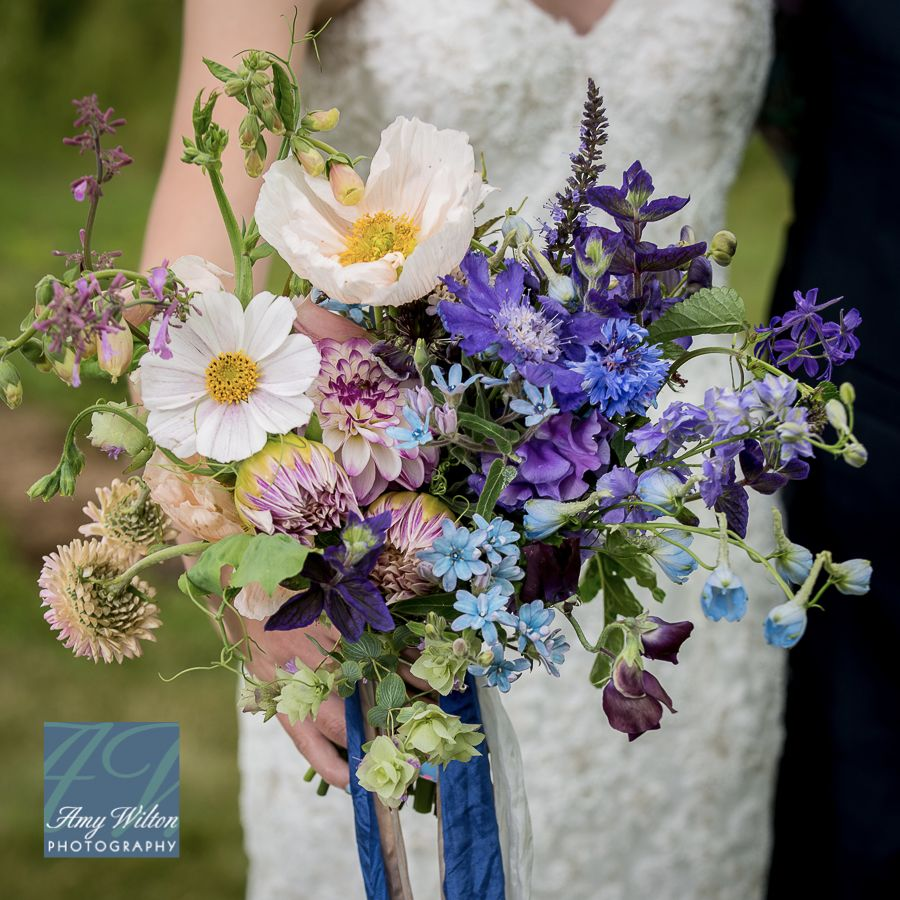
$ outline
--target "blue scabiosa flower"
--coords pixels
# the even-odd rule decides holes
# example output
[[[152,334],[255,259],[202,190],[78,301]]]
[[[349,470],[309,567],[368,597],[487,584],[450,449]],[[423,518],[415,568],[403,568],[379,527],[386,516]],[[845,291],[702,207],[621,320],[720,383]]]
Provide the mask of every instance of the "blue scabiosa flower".
[[[551,624],[555,616],[555,610],[546,608],[542,600],[537,599],[529,603],[522,604],[517,611],[517,620],[515,626],[520,654],[524,653],[529,643],[533,644],[541,656],[547,651],[543,641],[551,634]]]
[[[515,399],[510,402],[510,408],[514,411],[525,417],[524,423],[528,428],[539,424],[550,417],[559,413],[559,409],[555,406],[550,387],[544,387],[543,392],[532,384],[525,382],[523,388],[527,399]]]
[[[471,664],[468,670],[472,675],[485,677],[489,686],[494,687],[505,693],[509,691],[511,684],[519,678],[522,672],[531,667],[529,661],[523,658],[508,661],[504,657],[504,647],[498,643],[491,648],[489,661],[485,660],[485,664]]]
[[[732,622],[739,621],[746,612],[748,604],[748,595],[740,578],[735,574],[726,561],[720,563],[709,576],[701,592],[701,606],[705,615],[714,622],[723,619]]]
[[[662,349],[657,345],[644,344],[648,332],[636,324],[622,319],[608,319],[601,324],[599,339],[587,352],[583,361],[569,363],[569,367],[581,377],[581,388],[586,393],[589,402],[608,418],[633,412],[643,414],[650,405],[655,406],[657,394],[666,380],[669,363],[661,359]]]
[[[872,566],[868,560],[860,559],[853,559],[840,563],[826,561],[825,568],[838,591],[843,594],[856,596],[865,594],[869,592],[872,573]]]
[[[471,532],[463,526],[455,526],[448,518],[442,522],[442,535],[434,540],[431,550],[424,550],[417,553],[418,558],[431,565],[433,575],[440,580],[444,591],[454,591],[458,581],[469,581],[472,577],[487,573],[488,565],[480,557],[479,547],[483,539],[483,532]]]
[[[469,386],[479,380],[480,376],[476,373],[463,381],[463,370],[461,364],[455,363],[450,368],[447,377],[438,366],[432,366],[433,384],[448,398],[463,394]]]
[[[482,550],[490,563],[494,565],[500,562],[502,556],[511,556],[518,557],[519,551],[517,544],[519,533],[515,531],[515,524],[505,520],[501,517],[496,517],[489,522],[479,514],[474,514],[473,519],[479,532],[484,535],[481,545]]]
[[[496,622],[515,629],[518,619],[507,611],[508,598],[499,587],[495,586],[477,596],[465,590],[458,590],[453,608],[461,613],[451,624],[453,631],[462,631],[468,627],[480,632],[485,642],[492,645],[497,642]]]
[[[411,450],[428,443],[433,439],[429,428],[430,410],[426,412],[424,419],[420,416],[419,412],[410,406],[405,406],[403,410],[403,416],[408,426],[392,426],[386,429],[386,434],[395,441],[396,448],[400,450]]]
[[[684,584],[699,565],[697,561],[685,548],[691,545],[693,538],[693,534],[676,529],[667,529],[659,533],[654,547],[650,550],[650,554],[668,578],[676,584]]]
[[[791,600],[779,605],[770,610],[763,626],[765,640],[772,646],[788,649],[796,645],[805,632],[807,624],[807,610],[804,603]]]

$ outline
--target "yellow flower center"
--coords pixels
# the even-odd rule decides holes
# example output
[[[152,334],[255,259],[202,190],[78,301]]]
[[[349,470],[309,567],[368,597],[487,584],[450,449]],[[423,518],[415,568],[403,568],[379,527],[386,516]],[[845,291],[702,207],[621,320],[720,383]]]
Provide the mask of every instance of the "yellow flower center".
[[[246,401],[254,389],[260,376],[259,366],[242,351],[223,352],[211,360],[206,369],[205,378],[207,392],[217,402],[221,404],[237,403]]]
[[[338,256],[340,262],[344,267],[355,263],[376,261],[391,253],[399,252],[404,258],[409,256],[416,246],[419,229],[405,214],[397,215],[382,211],[377,213],[360,216],[353,224],[349,233],[345,238],[346,250]]]

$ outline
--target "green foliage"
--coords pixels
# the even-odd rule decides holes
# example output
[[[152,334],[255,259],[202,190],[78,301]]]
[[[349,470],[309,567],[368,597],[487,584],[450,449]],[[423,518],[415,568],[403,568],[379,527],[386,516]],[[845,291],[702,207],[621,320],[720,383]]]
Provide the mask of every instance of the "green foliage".
[[[469,432],[478,438],[492,441],[500,454],[511,455],[514,443],[518,440],[518,433],[475,415],[471,413],[461,412],[458,415],[458,422],[460,430]]]
[[[701,290],[681,302],[674,305],[648,327],[650,343],[661,343],[688,336],[707,334],[736,333],[745,327],[746,313],[744,302],[733,288],[715,287]]]
[[[498,500],[503,491],[515,478],[516,470],[515,466],[505,465],[501,459],[495,459],[491,464],[484,486],[474,512],[486,518],[491,515]]]

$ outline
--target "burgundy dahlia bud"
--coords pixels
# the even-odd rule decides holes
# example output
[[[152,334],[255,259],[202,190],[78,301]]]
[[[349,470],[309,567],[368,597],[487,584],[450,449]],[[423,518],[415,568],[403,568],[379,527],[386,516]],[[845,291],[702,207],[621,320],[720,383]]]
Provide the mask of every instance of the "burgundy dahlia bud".
[[[666,661],[674,664],[678,663],[677,655],[682,645],[692,633],[693,623],[686,621],[670,623],[654,616],[646,616],[646,628],[653,626],[651,630],[643,631],[640,636],[643,655],[650,659]]]

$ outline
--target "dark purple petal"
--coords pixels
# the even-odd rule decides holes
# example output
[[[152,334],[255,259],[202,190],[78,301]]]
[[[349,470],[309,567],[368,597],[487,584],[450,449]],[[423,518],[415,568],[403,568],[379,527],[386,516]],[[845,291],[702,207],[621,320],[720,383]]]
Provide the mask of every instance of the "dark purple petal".
[[[726,517],[728,527],[742,538],[746,536],[749,514],[749,501],[746,489],[739,485],[733,484],[726,486],[715,502],[714,506],[715,512],[723,512]]]
[[[648,242],[641,242],[637,247],[635,253],[635,264],[638,270],[644,272],[659,272],[670,269],[679,268],[687,264],[692,260],[706,252],[706,246],[704,242],[683,246],[674,245],[663,248],[659,248]]]
[[[553,546],[542,542],[528,544],[524,547],[525,565],[525,575],[520,598],[521,602],[530,602],[536,599],[541,599],[550,604],[568,600],[577,590],[581,565],[579,537],[569,537],[564,540],[560,546]]]
[[[599,208],[615,218],[631,218],[633,214],[632,206],[626,198],[625,192],[612,186],[599,186],[588,189],[586,193],[588,201],[594,206]]]
[[[643,684],[643,671],[640,665],[627,662],[624,658],[620,657],[614,664],[612,674],[612,681],[617,691],[625,697],[631,699],[637,699],[642,697],[646,694]]]
[[[685,640],[691,635],[694,626],[691,622],[685,621],[670,623],[654,616],[648,616],[648,620],[658,625],[653,631],[641,633],[641,638],[643,653],[649,659],[665,661],[674,664],[678,663],[677,654]]]
[[[645,671],[643,675],[643,686],[646,694],[663,704],[668,708],[671,713],[676,713],[670,697],[662,687],[659,681],[651,674]]]
[[[306,627],[313,623],[323,611],[324,595],[318,585],[314,585],[307,590],[292,597],[283,604],[265,623],[264,630],[269,631],[276,631],[291,630]]]
[[[660,198],[646,203],[642,208],[640,212],[640,217],[643,222],[657,221],[670,216],[676,213],[685,207],[691,198],[683,198],[675,196],[670,196],[665,198]]]
[[[610,680],[604,688],[602,694],[602,705],[611,727],[628,735],[630,741],[635,739],[646,731],[659,729],[663,711],[661,703],[656,699],[648,695],[636,699],[623,696]]]
[[[384,631],[389,631],[395,628],[395,624],[383,595],[370,579],[360,578],[345,578],[336,586],[335,591],[339,595],[346,605],[359,611],[364,617],[367,623],[377,630]]]

